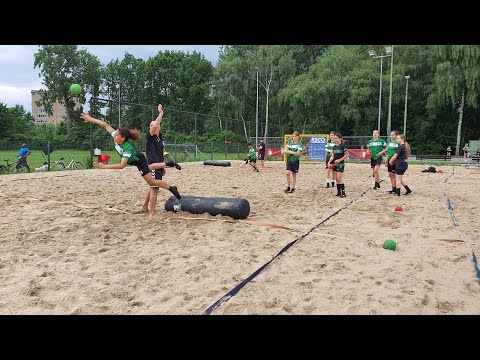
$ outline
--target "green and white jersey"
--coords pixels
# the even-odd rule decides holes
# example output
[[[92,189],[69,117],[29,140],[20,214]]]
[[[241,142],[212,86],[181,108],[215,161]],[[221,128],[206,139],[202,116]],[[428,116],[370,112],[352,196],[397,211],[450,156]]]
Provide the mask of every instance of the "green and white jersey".
[[[367,148],[370,149],[371,154],[371,158],[375,160],[379,158],[378,153],[382,151],[387,147],[387,144],[383,139],[379,138],[377,140],[373,139],[369,140],[367,144]]]
[[[249,155],[252,160],[256,159],[257,158],[256,156],[256,152],[253,146],[249,146],[248,149]]]
[[[298,143],[293,144],[292,145],[291,140],[289,140],[286,145],[287,149],[292,151],[294,152],[303,151],[303,145],[301,141],[296,142]],[[286,160],[292,162],[300,160],[300,154],[299,156],[295,156],[292,154],[286,154]]]
[[[389,159],[390,159],[395,155],[397,148],[399,145],[399,143],[394,141],[392,141],[388,144],[388,148],[387,153]]]
[[[128,159],[128,163],[132,163],[139,160],[137,156],[136,155],[136,151],[133,146],[129,141],[126,141],[126,142],[122,144],[117,144],[119,143],[115,142],[115,147],[116,151],[120,154],[122,158],[124,158]],[[112,138],[115,136],[116,130],[112,130],[111,134]]]
[[[325,146],[326,152],[326,159],[328,160],[331,156],[331,155],[330,151],[333,150],[333,146],[335,145],[335,142],[327,142]]]

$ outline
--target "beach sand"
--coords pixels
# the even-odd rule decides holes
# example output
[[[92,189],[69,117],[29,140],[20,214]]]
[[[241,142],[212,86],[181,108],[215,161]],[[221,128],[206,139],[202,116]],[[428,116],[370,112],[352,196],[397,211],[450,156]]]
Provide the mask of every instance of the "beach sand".
[[[335,197],[336,189],[325,189],[325,165],[317,163],[301,163],[296,193],[286,195],[285,165],[281,162],[266,162],[266,169],[258,173],[240,161],[232,161],[232,167],[204,166],[202,162],[182,164],[182,170],[168,169],[165,180],[177,186],[182,195],[212,197],[240,197],[248,200],[251,208],[248,220],[286,226],[292,229],[274,228],[217,215],[165,212],[164,203],[172,194],[164,189],[159,190],[156,220],[140,212],[148,186],[134,167],[118,170],[91,170],[20,174],[0,176],[0,314],[201,314],[279,253],[287,245],[301,238],[236,293],[213,310],[211,314],[480,314],[480,280],[476,275],[472,258],[472,250],[480,257],[480,217],[479,170],[444,166],[443,173],[421,173],[421,165],[411,165],[404,177],[414,192],[408,196],[395,197],[386,193],[390,186],[385,166],[381,166],[381,189],[374,191],[372,174],[369,164],[347,164],[345,175],[346,199]],[[397,244],[396,251],[382,249],[385,239],[393,239]],[[454,226],[447,204],[448,195],[458,226]],[[394,212],[396,205],[402,206],[403,212]]]

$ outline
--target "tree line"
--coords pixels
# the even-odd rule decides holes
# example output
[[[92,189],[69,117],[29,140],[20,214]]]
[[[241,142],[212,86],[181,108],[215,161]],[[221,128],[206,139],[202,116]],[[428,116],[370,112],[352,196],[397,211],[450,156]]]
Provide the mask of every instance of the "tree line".
[[[187,143],[215,141],[225,139],[245,142],[255,136],[258,99],[259,136],[278,136],[298,130],[302,133],[327,133],[332,130],[341,132],[345,136],[368,136],[377,128],[379,103],[380,61],[369,56],[369,49],[381,55],[386,47],[378,45],[226,45],[221,47],[218,63],[215,67],[199,53],[186,54],[180,51],[162,51],[146,60],[136,58],[130,54],[103,64],[93,55],[75,45],[41,45],[33,57],[33,67],[38,70],[44,86],[40,104],[49,114],[56,99],[67,106],[66,120],[60,126],[46,125],[32,126],[32,115],[20,106],[9,108],[0,103],[0,139],[15,140],[31,139],[88,142],[88,127],[79,118],[80,108],[75,107],[76,98],[68,91],[72,82],[81,84],[84,90],[77,99],[85,105],[87,92],[97,99],[108,98],[119,102],[89,101],[91,114],[116,125],[120,116],[122,126],[133,127],[146,131],[150,122],[156,115],[153,109],[161,102],[166,110],[162,132],[165,138]],[[443,153],[449,144],[458,154],[465,141],[480,138],[478,98],[480,91],[480,45],[394,45],[393,50],[391,113],[391,128],[404,132],[405,97],[408,96],[406,130],[407,138],[416,153]],[[392,64],[392,57],[384,57],[383,62],[381,117],[380,134],[386,136]],[[106,135],[95,129],[95,138],[102,138]],[[410,76],[406,95],[406,75]]]

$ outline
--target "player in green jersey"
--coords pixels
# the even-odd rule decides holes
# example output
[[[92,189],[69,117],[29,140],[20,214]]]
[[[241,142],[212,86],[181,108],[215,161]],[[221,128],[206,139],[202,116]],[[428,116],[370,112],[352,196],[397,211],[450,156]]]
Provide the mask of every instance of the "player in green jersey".
[[[391,165],[389,161],[395,154],[399,143],[397,140],[399,133],[397,130],[392,130],[390,134],[390,141],[387,148],[387,152],[386,165],[388,169],[388,174],[390,178],[392,189],[393,190],[389,191],[387,192],[394,195],[396,194],[396,185],[395,168],[395,164]]]
[[[335,144],[333,148],[333,157],[328,162],[334,164],[334,174],[336,179],[337,185],[337,192],[336,196],[339,196],[341,199],[346,197],[344,181],[343,177],[343,173],[345,168],[344,160],[348,158],[348,150],[343,143],[343,137],[341,133],[337,132],[334,137]]]
[[[256,162],[257,158],[255,149],[250,142],[249,144],[248,142],[247,146],[249,154],[248,155],[244,160],[245,162],[245,164],[250,164],[254,169],[254,171],[259,172],[258,168],[256,166]]]
[[[367,144],[367,148],[370,152],[371,156],[371,166],[374,172],[375,184],[373,188],[375,190],[380,187],[380,183],[379,170],[382,160],[382,156],[387,150],[387,144],[384,140],[380,138],[378,130],[373,130],[373,139],[369,140]]]
[[[328,141],[325,146],[326,152],[326,188],[329,188],[331,182],[331,187],[333,188],[335,184],[335,180],[333,172],[333,169],[330,169],[328,165],[329,165],[329,161],[331,157],[333,154],[333,147],[335,143],[333,139],[335,135],[335,131],[331,131],[329,135],[329,137]]]
[[[283,190],[287,193],[293,193],[296,188],[296,182],[297,174],[299,170],[299,164],[300,156],[303,150],[303,145],[300,139],[300,135],[298,131],[294,131],[292,138],[288,141],[286,146],[283,151],[284,154],[286,154],[286,171],[287,189]],[[292,181],[290,180],[292,176]]]
[[[181,197],[176,187],[169,185],[166,181],[154,179],[152,175],[151,170],[159,167],[149,168],[146,157],[139,151],[136,151],[129,139],[136,140],[140,139],[140,132],[136,129],[130,129],[122,127],[116,130],[112,128],[109,124],[101,120],[96,119],[92,117],[87,113],[82,113],[80,117],[86,122],[96,124],[104,128],[108,132],[110,133],[115,143],[115,148],[122,158],[120,164],[106,164],[99,162],[94,162],[93,165],[98,168],[103,169],[123,169],[128,164],[135,165],[147,183],[151,186],[158,186],[168,190],[179,200]]]

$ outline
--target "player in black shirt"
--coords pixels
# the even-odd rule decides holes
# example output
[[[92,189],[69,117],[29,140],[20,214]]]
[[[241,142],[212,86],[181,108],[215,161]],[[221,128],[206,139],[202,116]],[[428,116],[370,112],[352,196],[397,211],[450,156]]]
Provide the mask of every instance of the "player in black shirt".
[[[149,165],[154,164],[160,164],[153,169],[150,168],[153,178],[158,180],[162,180],[162,178],[165,174],[165,167],[175,167],[181,171],[181,166],[173,161],[165,163],[164,160],[164,148],[163,141],[160,130],[161,128],[161,123],[163,116],[162,104],[158,104],[158,110],[159,114],[155,121],[150,122],[150,128],[146,135],[146,149],[147,161]],[[150,204],[150,215],[155,218],[156,214],[156,207],[159,188],[156,186],[151,186],[147,192],[143,206],[141,211],[145,213],[149,213],[149,202]]]
[[[400,196],[401,185],[403,185],[406,190],[404,195],[408,195],[412,192],[408,185],[404,182],[403,176],[408,168],[408,158],[411,154],[411,150],[409,145],[405,138],[405,134],[401,134],[396,138],[399,143],[395,154],[389,161],[390,165],[395,165],[395,172],[396,192],[396,196]]]

